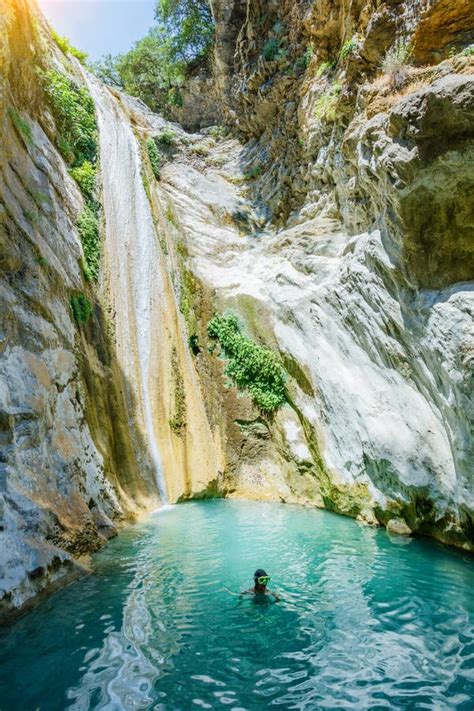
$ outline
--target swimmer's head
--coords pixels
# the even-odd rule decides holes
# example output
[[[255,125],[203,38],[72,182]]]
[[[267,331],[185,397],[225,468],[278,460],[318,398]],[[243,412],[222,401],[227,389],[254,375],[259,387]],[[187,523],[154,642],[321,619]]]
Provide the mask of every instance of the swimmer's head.
[[[255,584],[256,586],[265,587],[270,579],[270,577],[266,572],[264,569],[257,569],[254,574],[254,578]]]

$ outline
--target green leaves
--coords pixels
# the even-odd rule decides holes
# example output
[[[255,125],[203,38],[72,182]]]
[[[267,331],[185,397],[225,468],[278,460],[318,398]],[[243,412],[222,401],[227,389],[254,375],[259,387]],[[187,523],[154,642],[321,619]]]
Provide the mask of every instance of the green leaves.
[[[147,151],[153,173],[156,179],[159,180],[160,175],[161,158],[154,139],[151,137],[147,139],[146,144]]]
[[[47,97],[60,135],[59,147],[66,161],[74,167],[81,165],[86,161],[95,162],[97,151],[97,131],[94,104],[92,99],[87,90],[74,82],[63,73],[54,69],[42,73],[44,88]]]
[[[100,243],[97,210],[87,202],[77,221],[77,226],[83,247],[84,259],[83,269],[85,277],[87,281],[96,281],[99,275],[100,263]]]
[[[70,305],[74,320],[79,323],[85,323],[91,318],[93,311],[93,307],[90,301],[83,293],[81,293],[72,296],[70,300]]]
[[[229,362],[226,368],[226,373],[233,381],[238,388],[247,390],[250,394],[255,405],[264,412],[270,413],[283,405],[286,398],[285,388],[286,374],[275,353],[269,349],[258,345],[250,339],[240,333],[238,321],[235,315],[216,315],[208,324],[209,337],[219,341]]]

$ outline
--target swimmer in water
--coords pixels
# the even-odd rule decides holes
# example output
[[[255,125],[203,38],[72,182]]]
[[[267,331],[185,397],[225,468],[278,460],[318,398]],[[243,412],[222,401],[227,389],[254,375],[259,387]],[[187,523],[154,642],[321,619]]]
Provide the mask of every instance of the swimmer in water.
[[[254,587],[244,591],[239,594],[239,597],[246,595],[256,595],[254,596],[268,595],[273,597],[275,601],[279,601],[280,597],[274,592],[267,588],[268,581],[272,578],[262,569],[257,569],[254,574]],[[229,592],[235,595],[237,594],[225,588]]]

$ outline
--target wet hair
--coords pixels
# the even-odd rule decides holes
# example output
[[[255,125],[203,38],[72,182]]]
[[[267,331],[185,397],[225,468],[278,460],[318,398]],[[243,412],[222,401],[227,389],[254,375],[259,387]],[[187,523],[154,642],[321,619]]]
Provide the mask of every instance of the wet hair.
[[[258,580],[256,579],[263,576],[267,576],[267,574],[265,570],[261,569],[257,569],[254,574],[254,580]]]

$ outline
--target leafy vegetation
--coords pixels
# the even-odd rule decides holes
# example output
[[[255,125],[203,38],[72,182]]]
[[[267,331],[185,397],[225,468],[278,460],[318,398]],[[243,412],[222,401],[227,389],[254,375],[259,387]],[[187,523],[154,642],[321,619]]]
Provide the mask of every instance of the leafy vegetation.
[[[186,426],[186,411],[187,413],[184,383],[179,367],[177,352],[175,347],[172,348],[172,371],[174,375],[174,414],[169,420],[170,427],[176,436],[181,436],[183,430]]]
[[[97,211],[87,202],[77,221],[77,226],[83,247],[84,259],[83,269],[85,277],[87,281],[96,281],[99,275],[100,263],[100,246],[99,227]]]
[[[81,293],[72,296],[70,300],[70,305],[72,312],[74,320],[79,323],[85,323],[89,320],[93,313],[93,307],[90,301],[83,293]]]
[[[279,38],[273,37],[268,40],[263,47],[262,54],[265,60],[269,61],[273,61],[282,58],[287,55],[285,49],[281,46],[281,42]]]
[[[99,274],[100,262],[99,205],[96,199],[96,184],[98,136],[94,103],[86,88],[78,85],[63,73],[54,69],[50,69],[42,74],[45,92],[59,132],[58,146],[65,159],[70,165],[71,176],[75,179],[85,199],[85,205],[76,224],[82,243],[84,256],[83,270],[86,281],[96,281]]]
[[[336,119],[336,109],[339,95],[342,90],[342,84],[338,81],[334,81],[327,90],[323,92],[316,103],[315,112],[315,117],[322,120],[333,121]]]
[[[72,45],[67,37],[61,36],[53,30],[51,30],[51,34],[52,38],[61,51],[65,54],[70,54],[78,59],[81,63],[81,64],[85,65],[88,56],[87,53],[76,48]]]
[[[335,68],[336,63],[333,59],[332,61],[326,61],[319,65],[319,66],[316,71],[316,78],[320,78],[326,73]]]
[[[254,403],[261,411],[269,413],[273,412],[284,404],[286,397],[285,385],[286,381],[286,374],[275,353],[269,349],[261,346],[245,336],[241,334],[236,316],[230,315],[215,315],[208,325],[208,333],[211,338],[217,340],[221,344],[225,357],[230,359],[225,371],[238,388],[248,391]]]
[[[32,132],[30,126],[14,108],[9,108],[8,112],[11,119],[13,123],[15,128],[19,134],[26,144],[32,144]]]
[[[384,73],[390,74],[397,68],[406,64],[408,60],[410,52],[410,46],[408,42],[404,40],[400,40],[393,45],[387,52],[382,63],[382,69]]]
[[[86,161],[95,162],[97,151],[97,132],[95,112],[93,100],[86,89],[78,85],[63,73],[54,68],[42,73],[44,89],[58,129],[60,134],[59,148],[67,162],[74,167],[81,165]]]
[[[93,201],[94,199],[96,183],[96,168],[90,161],[86,160],[80,165],[70,170],[71,175],[78,184],[83,194],[88,200]]]
[[[311,45],[308,45],[306,49],[304,54],[296,60],[295,64],[295,68],[299,70],[306,70],[309,66],[311,62],[313,55],[313,49]]]
[[[150,137],[146,140],[146,145],[148,156],[153,173],[156,179],[158,180],[160,176],[161,159],[156,143],[154,139]]]
[[[193,66],[205,62],[214,37],[214,26],[208,0],[157,0],[155,15],[157,23],[128,53],[114,57],[108,55],[93,65],[93,70],[104,82],[121,87],[129,93],[140,98],[153,110],[167,113],[170,108],[183,105],[180,87],[184,81],[187,73]]]
[[[342,60],[346,59],[350,54],[352,54],[357,47],[357,42],[355,38],[356,37],[352,37],[343,44],[338,57]]]
[[[170,129],[166,129],[156,136],[156,141],[163,145],[172,146],[176,144],[176,134]]]

